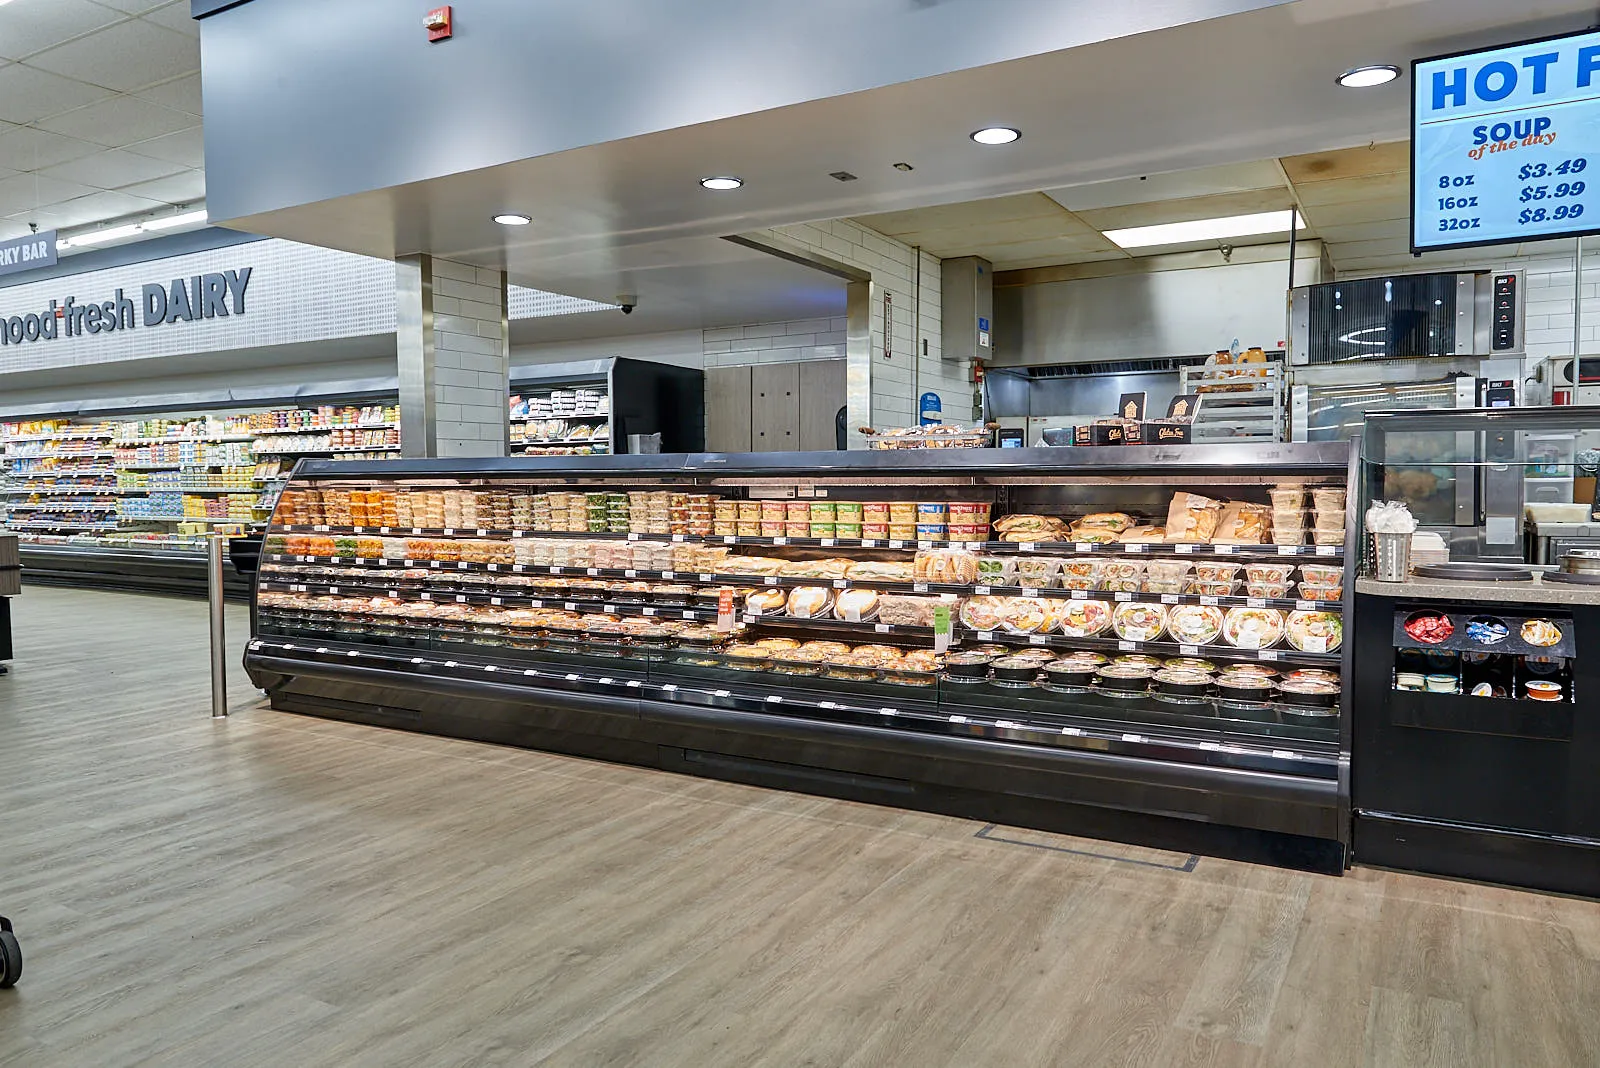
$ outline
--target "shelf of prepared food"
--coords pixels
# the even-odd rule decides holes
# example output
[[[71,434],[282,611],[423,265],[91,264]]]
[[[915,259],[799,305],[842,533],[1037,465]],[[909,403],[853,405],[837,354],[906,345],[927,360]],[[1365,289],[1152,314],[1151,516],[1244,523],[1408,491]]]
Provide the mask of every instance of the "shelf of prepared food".
[[[893,708],[917,724],[874,713],[873,728],[1073,748],[1081,761],[1102,736],[1125,738],[1116,751],[1173,770],[1239,760],[1293,778],[1273,785],[1296,794],[1281,810],[1212,816],[1218,821],[1334,837],[1343,731],[1347,447],[1279,446],[1269,466],[1239,449],[952,450],[933,461],[911,449],[798,460],[662,456],[478,463],[454,476],[398,464],[304,464],[282,495],[260,558],[255,640],[287,643],[251,669],[282,707],[328,712],[322,689],[334,662],[306,674],[289,669],[301,650],[324,648],[363,663],[367,657],[485,658],[484,671],[637,673],[663,692],[698,687],[754,714],[793,720],[856,707]],[[481,726],[414,695],[422,718],[443,717],[437,729],[475,734]],[[1244,804],[1226,788],[1205,804]],[[580,714],[551,696],[551,716]],[[1191,470],[1173,470],[1173,456],[1195,457]]]

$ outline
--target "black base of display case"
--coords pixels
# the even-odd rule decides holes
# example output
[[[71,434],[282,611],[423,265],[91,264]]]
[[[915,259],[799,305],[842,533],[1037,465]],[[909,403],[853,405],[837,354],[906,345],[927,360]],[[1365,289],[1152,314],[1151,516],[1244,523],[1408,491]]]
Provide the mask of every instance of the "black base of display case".
[[[203,554],[121,550],[92,546],[40,546],[26,545],[21,548],[24,582],[30,584],[115,591],[168,594],[202,598],[207,596],[206,560]],[[243,602],[250,599],[251,581],[228,565],[224,570],[224,589],[227,600]]]
[[[665,700],[620,698],[574,689],[556,691],[250,653],[245,666],[276,709],[379,726],[571,754],[737,782],[1157,848],[1329,873],[1345,870],[1346,848],[1335,839],[1338,819],[1337,781],[1129,758],[1101,752],[1045,749],[996,741],[942,736]]]
[[[1592,897],[1600,897],[1600,841],[1539,835],[1494,828],[1364,811],[1356,813],[1354,838],[1361,863]]]

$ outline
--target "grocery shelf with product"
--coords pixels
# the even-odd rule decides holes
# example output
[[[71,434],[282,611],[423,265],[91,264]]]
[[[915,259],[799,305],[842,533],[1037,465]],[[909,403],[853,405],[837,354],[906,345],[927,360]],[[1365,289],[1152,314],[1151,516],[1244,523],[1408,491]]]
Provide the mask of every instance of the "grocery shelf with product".
[[[1346,860],[1348,708],[1346,703],[1350,444],[914,451],[721,456],[673,455],[494,461],[303,464],[280,499],[264,543],[247,667],[278,708],[551,749],[943,811],[1005,811],[1011,821],[1339,870]]]
[[[637,451],[683,451],[704,448],[704,375],[700,370],[649,361],[617,357],[597,360],[513,368],[509,412],[511,452],[515,455],[542,456],[576,456],[609,455]],[[630,448],[630,435],[640,439]]]
[[[1402,581],[1357,580],[1354,622],[1353,837],[1357,857],[1364,862],[1600,897],[1600,734],[1593,715],[1600,680],[1591,645],[1600,628],[1600,579],[1592,571],[1592,547],[1565,552],[1556,569],[1511,559],[1485,560],[1470,550],[1521,552],[1543,542],[1585,544],[1575,522],[1540,520],[1538,510],[1552,507],[1523,492],[1524,480],[1573,473],[1573,449],[1552,458],[1550,441],[1592,434],[1600,427],[1600,410],[1564,405],[1552,408],[1394,412],[1368,416],[1362,461],[1362,499],[1404,498],[1429,532],[1440,532],[1453,553],[1453,562],[1427,564]],[[1476,502],[1464,511],[1432,506],[1441,484],[1450,498]],[[1556,505],[1590,517],[1586,503]]]
[[[204,540],[213,530],[245,532],[264,523],[291,468],[300,455],[379,457],[398,456],[397,408],[390,406],[323,405],[316,407],[113,418],[90,421],[55,419],[0,423],[0,524],[22,536],[25,571],[30,581],[175,592],[202,592]],[[281,447],[302,438],[308,439],[298,451]],[[233,591],[242,596],[246,586],[235,578]]]

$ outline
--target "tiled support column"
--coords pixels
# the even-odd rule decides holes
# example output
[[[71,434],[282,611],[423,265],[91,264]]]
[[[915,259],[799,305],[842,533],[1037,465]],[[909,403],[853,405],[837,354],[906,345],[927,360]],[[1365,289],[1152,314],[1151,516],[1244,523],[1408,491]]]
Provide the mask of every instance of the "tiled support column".
[[[509,343],[506,273],[435,258],[424,253],[396,260],[397,348],[403,455],[407,457],[505,456],[508,452]]]

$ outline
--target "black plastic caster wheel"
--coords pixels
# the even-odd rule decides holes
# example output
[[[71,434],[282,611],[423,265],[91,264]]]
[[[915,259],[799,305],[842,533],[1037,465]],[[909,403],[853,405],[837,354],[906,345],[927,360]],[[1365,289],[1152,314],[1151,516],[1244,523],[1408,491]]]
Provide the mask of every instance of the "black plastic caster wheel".
[[[10,988],[21,978],[23,965],[23,958],[19,943],[12,931],[0,930],[0,989]]]

